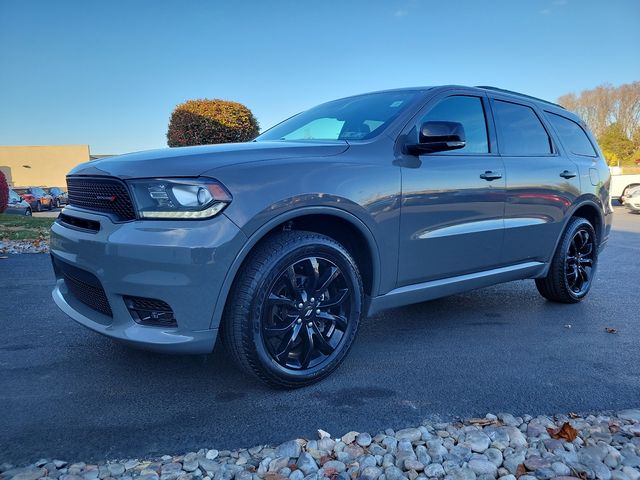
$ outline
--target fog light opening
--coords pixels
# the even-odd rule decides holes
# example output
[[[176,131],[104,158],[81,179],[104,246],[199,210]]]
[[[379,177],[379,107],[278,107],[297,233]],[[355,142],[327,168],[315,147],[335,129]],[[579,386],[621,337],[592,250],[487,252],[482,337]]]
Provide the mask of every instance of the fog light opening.
[[[172,310],[166,302],[160,300],[142,297],[124,296],[124,302],[134,321],[142,325],[148,326],[171,327],[176,327],[177,323]]]

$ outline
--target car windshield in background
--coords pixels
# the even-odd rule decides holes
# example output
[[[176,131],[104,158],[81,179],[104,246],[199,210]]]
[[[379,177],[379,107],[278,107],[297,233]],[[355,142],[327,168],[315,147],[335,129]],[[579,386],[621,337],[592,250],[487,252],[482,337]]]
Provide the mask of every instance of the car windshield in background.
[[[33,194],[40,195],[47,195],[47,193],[41,188],[32,188],[31,191]]]
[[[14,189],[14,191],[20,195],[26,194],[28,193],[28,189],[24,189],[25,188],[21,189]]]
[[[376,93],[347,98],[326,103],[301,113],[279,124],[257,137],[256,141],[273,140],[291,141],[316,140],[365,140],[374,137],[383,131],[387,125],[411,104],[418,91],[394,91]]]

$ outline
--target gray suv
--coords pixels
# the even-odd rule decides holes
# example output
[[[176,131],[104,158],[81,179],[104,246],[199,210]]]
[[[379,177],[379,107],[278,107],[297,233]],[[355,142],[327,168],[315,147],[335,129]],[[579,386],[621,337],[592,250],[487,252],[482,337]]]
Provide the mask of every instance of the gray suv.
[[[379,311],[517,279],[534,279],[541,296],[553,302],[576,303],[585,297],[593,283],[598,256],[609,236],[612,214],[609,196],[610,174],[596,141],[580,119],[558,105],[517,93],[489,87],[443,86],[382,91],[329,102],[292,117],[247,143],[178,148],[135,153],[81,164],[67,176],[69,202],[52,228],[51,251],[57,282],[52,296],[59,307],[76,321],[100,333],[136,346],[172,353],[210,353],[219,334],[238,366],[272,386],[297,387],[318,381],[338,367],[353,344],[360,321]]]

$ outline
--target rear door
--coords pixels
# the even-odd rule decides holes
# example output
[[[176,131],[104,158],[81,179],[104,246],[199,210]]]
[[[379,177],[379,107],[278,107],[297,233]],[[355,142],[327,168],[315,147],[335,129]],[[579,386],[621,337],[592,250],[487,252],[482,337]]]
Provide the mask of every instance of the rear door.
[[[505,166],[506,176],[505,232],[503,254],[503,264],[513,264],[528,261],[548,261],[563,227],[566,213],[581,191],[577,165],[569,158],[561,154],[542,118],[542,113],[534,104],[496,96],[491,101],[498,139],[498,146]]]
[[[505,189],[504,166],[496,151],[487,98],[483,95],[475,95],[463,90],[444,93],[430,101],[403,133],[404,138],[412,138],[424,121],[451,121],[461,123],[465,131],[466,145],[464,149],[414,156],[405,155],[402,159],[402,200],[399,251],[398,286],[402,286],[490,269],[499,265],[503,234],[503,218]]]

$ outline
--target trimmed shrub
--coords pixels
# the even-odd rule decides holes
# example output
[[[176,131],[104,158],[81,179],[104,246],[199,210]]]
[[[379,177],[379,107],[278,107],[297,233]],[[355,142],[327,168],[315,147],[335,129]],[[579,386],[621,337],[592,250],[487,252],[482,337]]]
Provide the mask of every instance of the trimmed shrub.
[[[239,142],[245,142],[253,139],[259,134],[259,126],[257,121],[250,110],[240,103],[217,99],[212,100],[206,99],[190,100],[177,106],[171,115],[167,135],[168,145],[172,147]]]
[[[3,213],[7,207],[9,194],[9,189],[5,174],[0,170],[0,213]]]

